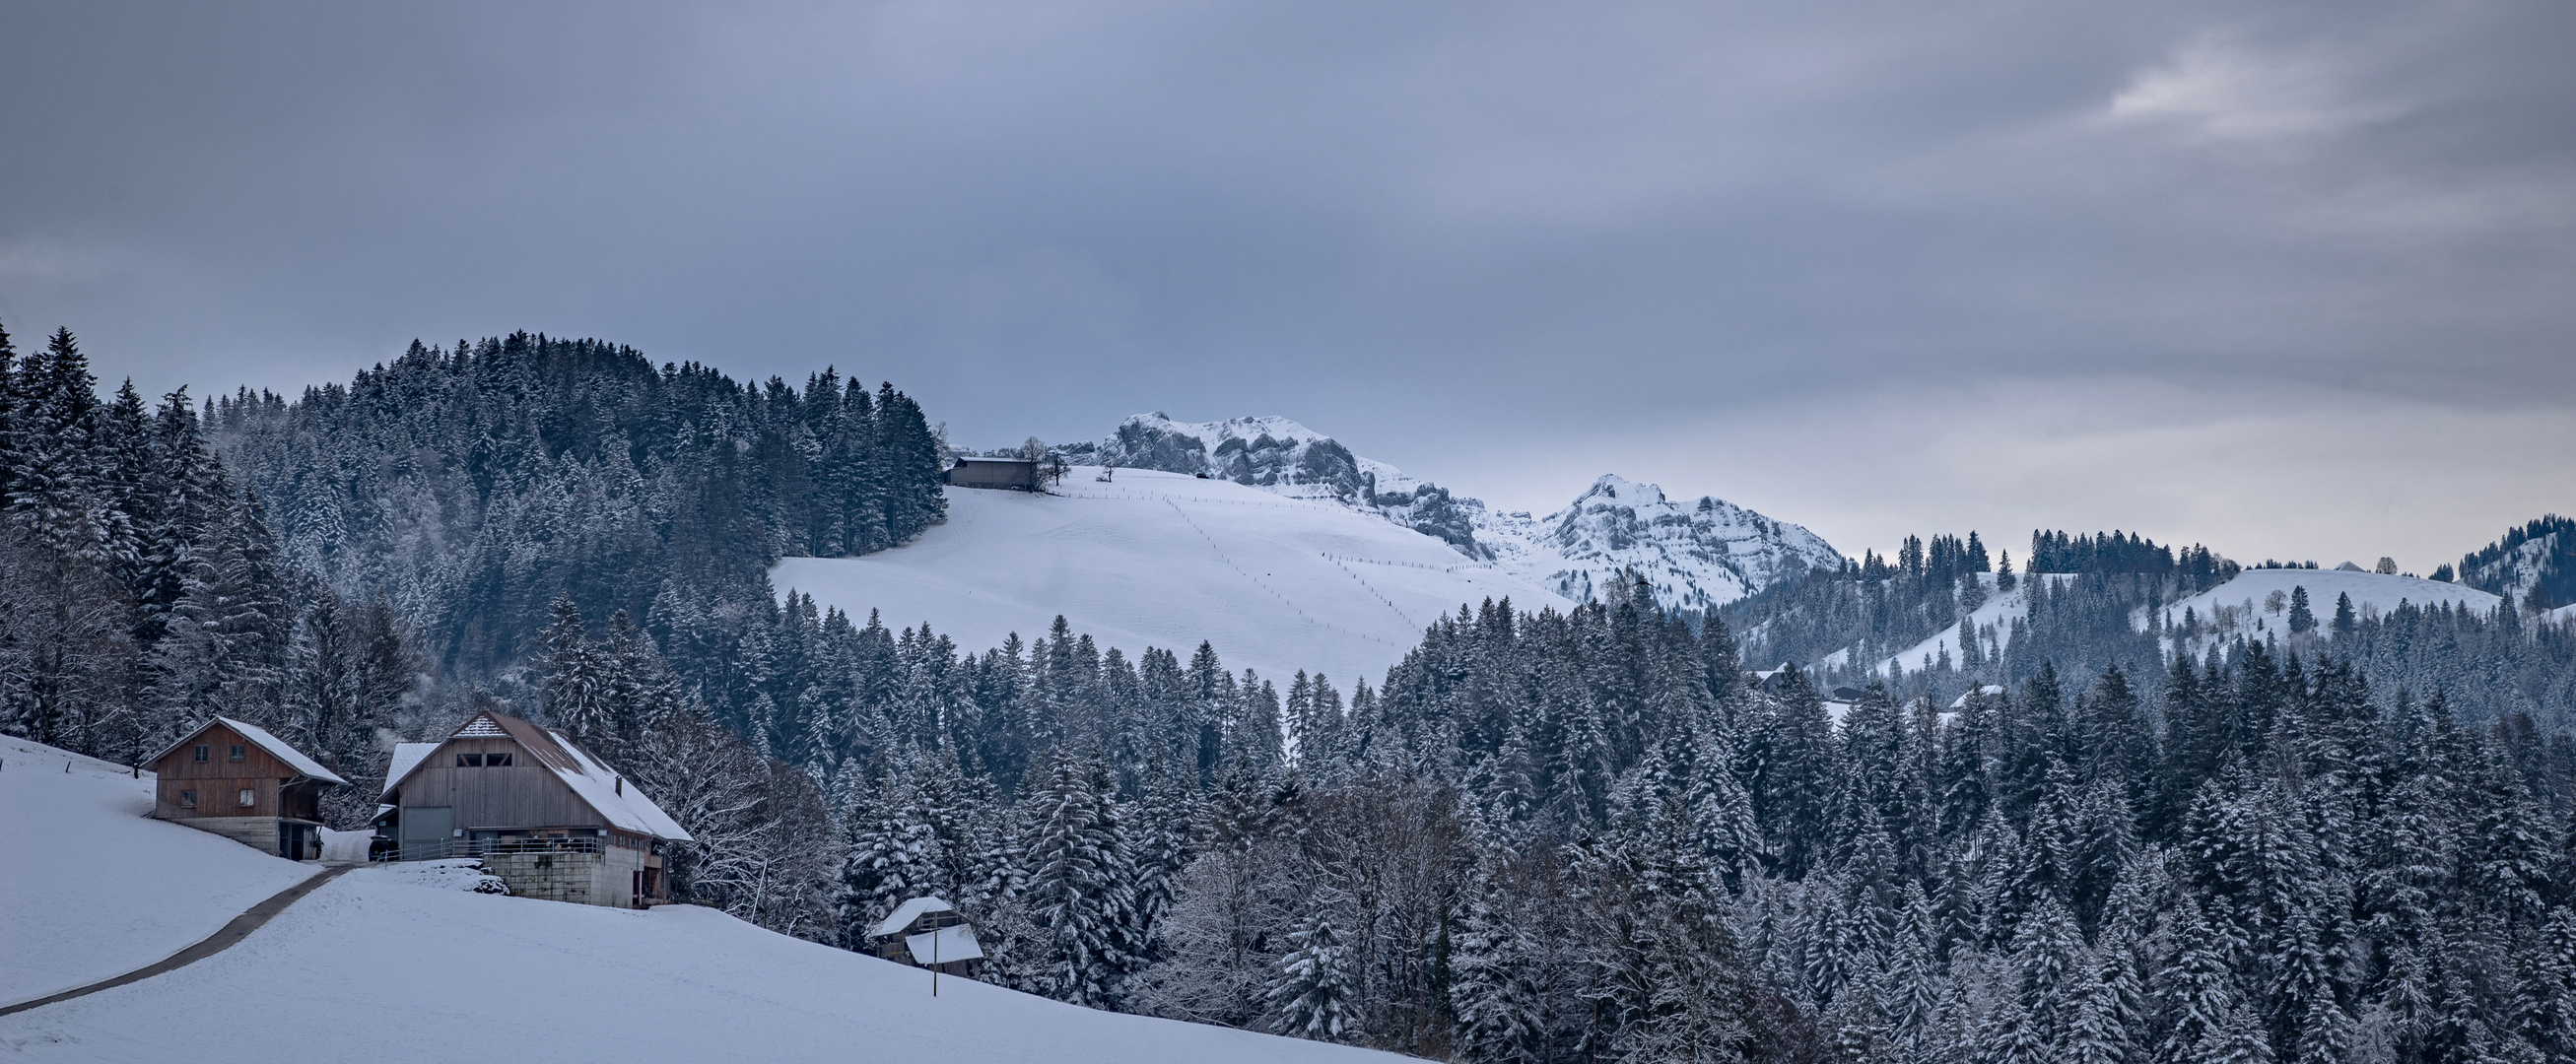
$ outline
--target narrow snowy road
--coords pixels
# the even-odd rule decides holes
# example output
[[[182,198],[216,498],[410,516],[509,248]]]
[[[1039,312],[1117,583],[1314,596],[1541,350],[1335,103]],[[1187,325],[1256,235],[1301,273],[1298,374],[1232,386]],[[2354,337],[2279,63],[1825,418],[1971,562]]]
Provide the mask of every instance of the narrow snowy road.
[[[321,872],[258,903],[210,936],[161,961],[111,978],[32,1000],[0,1006],[0,1017],[79,997],[160,975],[214,955],[234,946],[297,901],[326,883],[361,865],[342,865]]]

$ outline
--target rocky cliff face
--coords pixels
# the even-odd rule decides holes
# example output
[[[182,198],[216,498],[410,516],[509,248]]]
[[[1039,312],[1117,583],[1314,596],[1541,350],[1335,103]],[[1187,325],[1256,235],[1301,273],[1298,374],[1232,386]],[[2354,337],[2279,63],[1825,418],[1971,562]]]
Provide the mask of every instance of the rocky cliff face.
[[[1813,568],[1841,566],[1841,555],[1814,533],[1710,496],[1684,503],[1668,500],[1658,487],[1605,474],[1568,507],[1543,517],[1492,511],[1481,502],[1405,475],[1393,466],[1356,456],[1335,440],[1286,418],[1266,417],[1184,424],[1158,412],[1129,418],[1104,440],[1061,448],[1067,461],[1217,477],[1295,497],[1337,501],[1441,540],[1463,554],[1543,584],[1576,601],[1605,595],[1631,569],[1666,608],[1699,609],[1721,604]]]
[[[1356,457],[1338,441],[1285,418],[1265,417],[1201,423],[1180,423],[1159,412],[1131,417],[1102,441],[1063,448],[1067,461],[1210,476],[1302,498],[1325,498],[1375,512],[1403,526],[1444,541],[1471,557],[1491,557],[1476,543],[1473,516],[1446,489],[1414,481],[1393,467]]]

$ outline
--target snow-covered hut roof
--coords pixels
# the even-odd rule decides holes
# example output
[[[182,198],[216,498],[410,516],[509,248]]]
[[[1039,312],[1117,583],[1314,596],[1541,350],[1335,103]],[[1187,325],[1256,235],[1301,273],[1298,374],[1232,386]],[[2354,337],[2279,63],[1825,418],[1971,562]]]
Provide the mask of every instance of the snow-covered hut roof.
[[[944,900],[935,896],[923,896],[906,901],[887,917],[872,927],[869,933],[871,937],[884,937],[894,935],[910,925],[921,916],[927,913],[953,911],[954,907]]]
[[[477,714],[439,744],[401,744],[384,793],[389,796],[444,742],[462,738],[509,737],[614,827],[671,841],[693,841],[692,836],[639,789],[576,745],[564,734],[509,715],[487,711]],[[404,747],[426,747],[406,765],[402,763]]]
[[[1981,684],[1972,688],[1952,702],[1949,708],[1955,710],[1963,710],[1973,701],[2004,694],[2006,689],[2001,686],[1990,684]]]
[[[305,777],[334,784],[347,785],[347,781],[264,729],[232,718],[215,717],[157,753],[147,760],[156,762],[191,742],[207,729],[220,724],[232,730]]]
[[[984,957],[971,926],[959,924],[905,937],[906,947],[916,963],[925,966],[980,959]]]
[[[395,748],[386,775],[386,784],[380,793],[380,800],[392,793],[396,784],[406,776],[440,745],[439,743],[398,743]]]

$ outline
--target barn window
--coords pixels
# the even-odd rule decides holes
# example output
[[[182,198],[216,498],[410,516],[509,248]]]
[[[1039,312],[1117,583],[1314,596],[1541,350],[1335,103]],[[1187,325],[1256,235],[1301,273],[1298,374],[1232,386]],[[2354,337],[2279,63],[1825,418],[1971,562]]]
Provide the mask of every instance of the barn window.
[[[192,809],[197,807],[197,795],[194,789],[182,789],[179,794],[179,807]],[[201,752],[205,749],[200,747]]]
[[[241,744],[235,744],[230,747],[229,761],[240,762],[246,760],[246,746]]]
[[[459,753],[457,757],[457,766],[462,767],[481,767],[483,763],[483,755],[479,753]]]
[[[497,752],[486,755],[486,767],[504,767],[512,764],[512,754],[507,752]]]
[[[242,807],[250,807],[256,805],[256,790],[248,788],[238,790],[238,804]]]
[[[197,762],[205,762],[209,760],[210,754],[210,746],[205,744],[199,744],[194,747],[193,760]]]

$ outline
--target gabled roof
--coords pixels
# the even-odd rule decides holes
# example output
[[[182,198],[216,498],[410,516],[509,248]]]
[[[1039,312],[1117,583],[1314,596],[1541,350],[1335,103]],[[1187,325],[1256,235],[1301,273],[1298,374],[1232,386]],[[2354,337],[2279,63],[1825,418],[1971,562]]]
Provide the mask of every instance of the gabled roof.
[[[149,758],[149,762],[157,762],[190,743],[208,729],[220,723],[307,778],[345,786],[347,781],[264,729],[232,718],[215,717]]]
[[[386,784],[380,792],[380,801],[393,792],[395,785],[405,777],[441,744],[437,743],[398,743],[395,748],[386,776]]]
[[[894,935],[910,925],[921,916],[927,913],[953,911],[954,906],[942,899],[934,896],[923,896],[906,901],[891,914],[872,927],[869,933],[871,937],[884,937]]]
[[[389,796],[441,746],[458,738],[506,737],[513,740],[611,825],[627,831],[672,841],[694,841],[690,835],[636,786],[581,749],[565,734],[509,715],[486,711],[477,714],[447,738],[436,744],[400,744],[382,796]],[[408,747],[424,747],[404,763]]]
[[[971,960],[983,959],[984,955],[971,926],[961,924],[940,928],[926,933],[906,936],[906,948],[916,963],[925,966]]]

